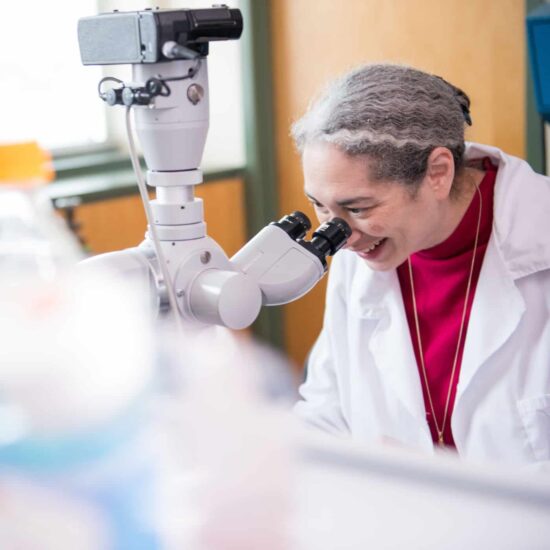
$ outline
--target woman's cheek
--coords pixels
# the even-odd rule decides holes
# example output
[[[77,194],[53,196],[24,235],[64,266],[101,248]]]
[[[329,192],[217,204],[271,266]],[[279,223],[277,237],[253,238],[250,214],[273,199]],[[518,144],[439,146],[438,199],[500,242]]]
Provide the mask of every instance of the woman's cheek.
[[[370,222],[372,223],[367,224],[367,226],[365,229],[368,233],[374,236],[379,236],[383,237],[386,236],[386,232],[384,226],[380,224]]]

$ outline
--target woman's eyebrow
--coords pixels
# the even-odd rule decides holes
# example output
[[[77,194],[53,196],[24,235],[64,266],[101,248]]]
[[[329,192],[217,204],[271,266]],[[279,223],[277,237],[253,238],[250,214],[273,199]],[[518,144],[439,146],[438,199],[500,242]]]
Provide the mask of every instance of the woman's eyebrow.
[[[375,199],[368,197],[352,197],[348,199],[343,199],[335,202],[339,206],[349,206],[353,204],[355,205],[360,204],[364,202],[371,202]],[[316,199],[313,195],[311,195],[306,191],[304,191],[305,196],[311,201],[321,205],[322,203]]]
[[[304,193],[307,198],[312,201],[320,204],[318,200],[307,192],[305,190]]]
[[[336,202],[339,206],[349,206],[353,204],[361,203],[366,202],[371,202],[374,200],[372,197],[366,196],[360,196],[356,197],[353,197],[348,199],[344,199]]]
[[[353,197],[336,201],[336,204],[343,207],[365,202],[371,202],[375,199],[369,196],[356,196],[358,197]],[[305,192],[306,197],[316,203],[323,204],[307,192]]]

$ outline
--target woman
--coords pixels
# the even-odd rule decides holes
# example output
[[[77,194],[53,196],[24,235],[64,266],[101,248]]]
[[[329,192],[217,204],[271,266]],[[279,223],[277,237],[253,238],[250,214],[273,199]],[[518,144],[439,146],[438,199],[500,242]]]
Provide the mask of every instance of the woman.
[[[443,79],[411,68],[391,65],[367,65],[337,80],[293,127],[293,136],[302,155],[306,193],[321,222],[336,216],[346,219],[353,231],[344,251],[335,256],[330,273],[323,330],[311,354],[297,412],[314,426],[367,443],[388,440],[430,452],[438,445],[454,447],[461,456],[519,464],[550,461],[550,180],[533,172],[526,163],[492,147],[464,143],[464,124],[471,124],[468,96]]]

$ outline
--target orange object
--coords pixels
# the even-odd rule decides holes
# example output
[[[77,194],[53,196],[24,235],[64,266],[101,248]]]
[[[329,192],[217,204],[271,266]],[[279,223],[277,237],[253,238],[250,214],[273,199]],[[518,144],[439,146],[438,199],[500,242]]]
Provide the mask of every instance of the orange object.
[[[35,185],[49,182],[54,179],[55,173],[53,167],[51,154],[43,149],[35,142],[21,142],[23,143],[5,144],[0,145],[0,184],[7,183],[21,185]]]

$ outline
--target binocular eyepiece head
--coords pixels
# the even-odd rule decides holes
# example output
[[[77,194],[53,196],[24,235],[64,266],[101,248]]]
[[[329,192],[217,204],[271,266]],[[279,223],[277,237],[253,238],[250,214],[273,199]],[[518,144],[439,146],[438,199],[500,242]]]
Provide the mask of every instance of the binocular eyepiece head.
[[[346,242],[351,235],[352,231],[349,225],[342,218],[334,218],[324,223],[314,231],[311,241],[305,241],[304,237],[311,227],[311,223],[308,217],[302,212],[296,211],[291,214],[285,216],[273,224],[284,230],[290,237],[316,256],[321,262],[326,270],[327,265],[326,260],[327,256],[334,255]]]

